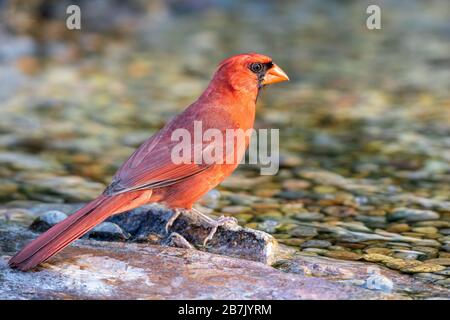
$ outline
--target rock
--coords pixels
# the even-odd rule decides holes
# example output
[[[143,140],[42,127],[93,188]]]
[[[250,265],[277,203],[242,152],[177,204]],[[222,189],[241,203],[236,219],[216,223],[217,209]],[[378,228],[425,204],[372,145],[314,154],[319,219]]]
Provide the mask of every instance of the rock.
[[[332,245],[329,241],[323,240],[310,240],[303,242],[301,245],[302,248],[326,248]]]
[[[34,231],[41,232],[43,232],[47,230],[56,224],[62,221],[68,217],[65,213],[56,210],[52,210],[47,212],[40,216],[30,225],[30,229]]]
[[[412,250],[408,250],[394,249],[394,257],[406,260],[416,260],[420,257],[426,256],[427,255],[422,252]]]
[[[440,280],[446,279],[446,277],[444,276],[439,275],[431,273],[417,273],[413,275],[415,276],[413,277],[418,278],[427,282],[431,282],[432,283],[437,281]]]
[[[37,156],[26,154],[14,152],[0,152],[0,166],[4,167],[8,167],[15,170],[24,170],[35,171],[33,170],[42,171],[61,170],[60,166],[59,166],[54,162],[52,162]]]
[[[216,208],[218,204],[219,199],[220,201],[221,194],[218,190],[214,189],[213,189],[203,196],[199,201],[199,203],[209,208]]]
[[[219,227],[213,239],[209,241],[206,247],[202,247],[203,241],[208,234],[212,227],[195,214],[184,213],[176,220],[167,235],[165,229],[168,219],[172,216],[173,212],[158,204],[153,204],[135,209],[112,217],[97,226],[85,236],[93,239],[107,241],[125,241],[146,242],[154,244],[170,244],[175,243],[168,238],[173,231],[192,245],[197,246],[206,251],[258,261],[269,264],[273,262],[277,242],[273,237],[263,232],[229,224]],[[67,217],[64,213],[57,211],[51,211],[37,218],[30,227],[36,231],[43,232]]]
[[[369,254],[376,254],[389,255],[392,251],[392,250],[388,248],[378,247],[371,247],[373,248],[369,248],[365,249],[365,252]]]
[[[414,232],[425,234],[436,234],[438,231],[438,229],[434,227],[416,227],[411,230]]]
[[[405,273],[435,272],[440,271],[445,269],[445,267],[438,265],[429,263],[425,263],[415,260],[404,260],[383,255],[379,254],[367,254],[363,256],[363,260],[374,262],[380,262],[384,264],[388,267],[392,269],[398,270]]]
[[[324,214],[323,214],[316,212],[300,212],[293,215],[292,218],[301,221],[320,221],[324,218]]]
[[[122,230],[117,224],[109,222],[103,222],[98,225],[91,230],[86,236],[97,240],[110,241],[124,241],[129,239],[130,235]]]
[[[309,226],[298,226],[293,229],[288,231],[289,234],[295,237],[313,237],[317,235],[318,233],[316,228]]]
[[[437,258],[433,259],[429,259],[424,262],[440,265],[445,266],[450,266],[450,258]]]
[[[413,222],[431,220],[436,220],[440,217],[438,213],[430,210],[410,209],[412,208],[401,207],[403,208],[397,208],[395,209],[387,215],[387,220],[392,221],[400,220],[404,219],[409,222]]]
[[[360,260],[362,257],[362,255],[349,251],[329,251],[324,255],[330,258],[338,259],[343,260],[349,260],[353,261]]]
[[[389,232],[398,233],[406,232],[410,230],[411,228],[408,224],[404,223],[396,223],[389,225],[386,230]]]
[[[257,262],[227,257],[200,251],[133,243],[113,242],[99,242],[91,240],[79,240],[32,272],[21,272],[10,269],[7,265],[7,261],[17,248],[36,236],[22,228],[16,227],[6,229],[0,226],[1,249],[0,254],[0,299],[184,299],[403,299],[402,295],[374,291],[330,279],[324,279],[297,274],[287,273]],[[435,290],[434,295],[439,296],[441,291]],[[14,246],[4,246],[6,242]]]
[[[206,247],[203,247],[203,241],[208,235],[212,227],[210,222],[198,215],[190,212],[184,212],[175,220],[167,235],[165,228],[167,222],[173,214],[173,211],[157,204],[151,204],[111,217],[106,221],[116,223],[122,230],[130,235],[129,241],[148,242],[153,244],[167,242],[165,240],[173,231],[186,239],[190,244],[201,249],[209,252],[232,256],[261,262],[271,264],[274,260],[277,244],[276,240],[272,236],[261,231],[241,227],[236,224],[227,224],[219,227],[213,238],[208,242]]]
[[[432,297],[448,299],[448,290],[438,286],[411,277],[405,274],[400,274],[393,270],[384,267],[357,261],[345,261],[324,257],[299,254],[292,259],[281,261],[275,266],[284,271],[312,277],[319,277],[344,283],[353,283],[362,287],[368,288],[372,291],[390,292],[394,294],[403,295],[404,298],[408,298],[408,292],[421,292],[421,298]]]
[[[364,284],[365,287],[371,290],[377,290],[385,292],[390,292],[394,289],[394,284],[392,280],[382,275],[377,272],[373,272],[366,280]]]
[[[234,215],[236,214],[243,213],[251,211],[251,209],[250,207],[242,206],[226,206],[228,207],[224,207],[220,210],[222,213]]]
[[[327,207],[322,211],[328,215],[338,217],[348,217],[357,215],[357,213],[355,209],[350,207],[340,206],[329,206],[331,207]]]
[[[450,288],[450,278],[445,278],[447,279],[439,280],[435,283],[442,286],[443,286],[447,288]]]

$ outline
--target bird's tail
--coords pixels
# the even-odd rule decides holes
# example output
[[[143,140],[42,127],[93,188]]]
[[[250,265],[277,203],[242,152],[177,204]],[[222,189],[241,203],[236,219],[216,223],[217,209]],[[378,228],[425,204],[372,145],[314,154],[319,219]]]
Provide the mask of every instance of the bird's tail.
[[[24,271],[32,268],[45,261],[66,247],[73,241],[77,239],[110,216],[134,208],[144,203],[135,200],[139,200],[139,195],[126,193],[118,195],[110,196],[102,195],[92,201],[82,208],[41,235],[36,239],[27,245],[7,262],[10,266]]]

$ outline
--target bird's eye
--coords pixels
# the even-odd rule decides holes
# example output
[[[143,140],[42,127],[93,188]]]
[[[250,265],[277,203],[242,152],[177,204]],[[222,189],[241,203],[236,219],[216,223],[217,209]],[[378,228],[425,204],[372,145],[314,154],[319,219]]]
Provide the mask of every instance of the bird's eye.
[[[250,70],[255,73],[258,73],[262,71],[263,67],[264,66],[260,63],[252,63],[250,66]]]

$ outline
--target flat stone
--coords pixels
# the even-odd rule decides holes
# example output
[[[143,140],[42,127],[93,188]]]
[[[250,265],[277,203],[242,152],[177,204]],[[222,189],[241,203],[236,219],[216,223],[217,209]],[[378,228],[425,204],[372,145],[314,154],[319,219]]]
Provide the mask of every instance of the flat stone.
[[[293,218],[300,221],[319,221],[323,219],[325,215],[317,212],[300,212],[295,214],[291,217]]]
[[[438,229],[434,227],[416,227],[411,230],[414,232],[425,234],[436,234],[438,231]]]
[[[362,255],[349,251],[329,251],[324,255],[331,258],[333,258],[343,260],[350,260],[354,261],[358,260],[362,258]]]
[[[145,244],[117,242],[101,242],[90,240],[79,240],[32,272],[22,272],[10,269],[7,265],[7,261],[14,252],[37,235],[20,227],[0,227],[0,237],[2,245],[0,253],[0,299],[344,299],[403,299],[402,295],[383,292],[378,292],[361,287],[332,280],[284,272],[258,262],[233,258],[190,249],[156,246]],[[439,295],[439,291],[435,290],[435,295]],[[11,245],[4,246],[5,242]]]
[[[424,262],[431,263],[444,266],[450,266],[450,258],[436,258],[434,259],[429,259]]]
[[[299,226],[287,232],[290,234],[295,237],[313,237],[317,235],[318,233],[316,228],[309,226]]]
[[[395,209],[387,215],[387,220],[392,221],[400,220],[404,219],[409,222],[413,222],[431,220],[436,220],[440,217],[438,213],[434,211],[428,210],[415,209],[403,207],[401,208],[397,208]]]
[[[261,231],[248,228],[244,228],[236,224],[228,223],[218,228],[214,236],[204,248],[203,241],[208,235],[212,228],[211,224],[199,215],[191,212],[183,212],[174,222],[170,228],[169,233],[166,232],[165,227],[173,212],[161,205],[155,204],[151,204],[112,217],[107,220],[116,224],[124,231],[130,235],[130,241],[147,242],[153,244],[161,244],[166,243],[167,237],[174,232],[185,238],[190,244],[204,251],[252,260],[270,264],[274,261],[277,245],[277,241],[270,235]]]

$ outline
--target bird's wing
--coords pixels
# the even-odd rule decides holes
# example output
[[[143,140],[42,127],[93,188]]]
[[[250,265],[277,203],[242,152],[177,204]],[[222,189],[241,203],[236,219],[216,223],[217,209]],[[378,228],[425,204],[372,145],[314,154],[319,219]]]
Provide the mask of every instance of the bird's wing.
[[[172,149],[180,141],[172,141],[171,136],[174,129],[180,126],[180,123],[174,119],[157,133],[142,144],[120,168],[114,177],[112,183],[105,191],[106,194],[116,194],[135,190],[150,189],[168,186],[177,183],[202,172],[214,165],[203,163],[198,164],[194,162],[193,155],[191,160],[186,163],[177,164],[173,162],[171,155]],[[214,147],[212,142],[204,143],[200,146],[202,153],[209,148]]]

